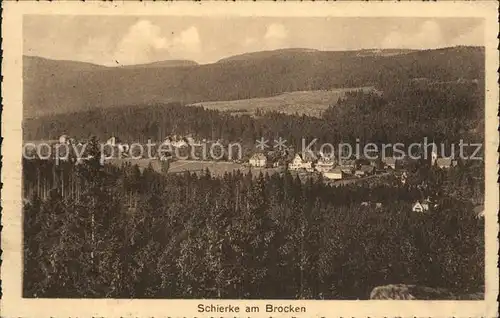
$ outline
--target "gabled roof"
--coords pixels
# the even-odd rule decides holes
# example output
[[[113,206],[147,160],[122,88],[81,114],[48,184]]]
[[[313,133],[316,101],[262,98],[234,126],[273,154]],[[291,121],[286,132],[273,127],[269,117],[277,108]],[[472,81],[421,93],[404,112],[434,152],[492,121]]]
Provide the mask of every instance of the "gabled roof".
[[[304,152],[302,153],[298,153],[294,156],[296,157],[298,156],[299,158],[305,162],[310,162],[315,161],[316,158],[311,154],[308,152]]]
[[[422,203],[418,201],[413,204],[412,209],[415,210],[417,208],[419,208],[423,210],[428,210],[429,208],[429,204],[425,202]]]
[[[326,157],[321,156],[318,161],[318,164],[327,164],[329,165],[334,163],[334,158]]]
[[[473,210],[474,214],[478,217],[484,217],[484,211],[485,213],[484,205],[479,205],[473,208]]]
[[[422,208],[422,204],[419,202],[417,202],[413,204],[413,209],[414,209],[418,207]]]

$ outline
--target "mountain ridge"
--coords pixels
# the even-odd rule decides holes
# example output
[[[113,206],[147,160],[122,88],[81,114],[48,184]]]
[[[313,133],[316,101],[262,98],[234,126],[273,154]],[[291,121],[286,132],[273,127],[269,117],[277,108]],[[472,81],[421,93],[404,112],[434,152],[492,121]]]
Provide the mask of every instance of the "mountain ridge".
[[[442,49],[415,51],[403,54],[387,56],[376,54],[358,54],[365,51],[332,51],[277,50],[270,53],[258,53],[265,58],[238,57],[237,61],[206,64],[164,66],[165,62],[123,67],[109,67],[85,62],[52,60],[30,56],[23,56],[23,107],[24,117],[30,117],[92,109],[97,107],[104,108],[135,104],[179,102],[184,104],[210,101],[233,100],[274,96],[285,92],[334,89],[338,88],[372,86],[383,91],[393,85],[401,85],[415,78],[426,78],[430,81],[484,80],[484,49],[475,47],[455,47]]]

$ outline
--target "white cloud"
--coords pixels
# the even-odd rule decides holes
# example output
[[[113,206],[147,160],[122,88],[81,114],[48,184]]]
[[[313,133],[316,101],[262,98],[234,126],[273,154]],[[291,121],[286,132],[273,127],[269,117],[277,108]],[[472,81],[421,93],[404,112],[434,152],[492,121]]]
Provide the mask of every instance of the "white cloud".
[[[118,44],[114,53],[114,59],[121,64],[133,64],[146,63],[159,60],[196,58],[196,54],[200,52],[201,42],[197,27],[192,26],[180,32],[178,35],[168,38],[162,34],[161,28],[147,20],[140,20],[130,27],[127,32]]]
[[[125,35],[118,44],[115,52],[114,57],[120,64],[132,64],[149,62],[153,51],[159,51],[166,50],[168,45],[167,39],[161,35],[161,29],[147,20],[140,20],[130,27]]]
[[[246,37],[243,42],[243,46],[245,47],[249,47],[254,45],[258,42],[257,41],[255,38],[251,37]]]
[[[199,52],[201,43],[197,27],[191,26],[191,27],[181,32],[178,36],[173,39],[173,43],[172,48],[174,50],[179,50],[180,52],[185,51],[194,53],[195,52]]]
[[[443,38],[440,26],[436,21],[427,20],[419,26],[419,28],[414,32],[402,32],[398,30],[391,31],[382,41],[381,46],[383,48],[402,48],[425,49],[434,48],[442,46],[445,44]]]
[[[283,39],[287,37],[288,33],[284,25],[275,23],[270,25],[269,25],[266,30],[265,39],[273,39],[271,40],[278,39]]]
[[[90,37],[84,45],[80,47],[77,53],[77,59],[83,61],[100,64],[107,65],[114,65],[115,63],[110,56],[113,51],[110,38],[106,37]]]
[[[451,46],[459,45],[476,46],[484,46],[484,26],[482,23],[481,25],[474,27],[471,28],[465,32],[454,38],[450,43]]]
[[[267,49],[273,49],[282,48],[284,43],[288,36],[288,31],[283,24],[273,23],[267,27],[266,32],[264,36],[265,45]]]

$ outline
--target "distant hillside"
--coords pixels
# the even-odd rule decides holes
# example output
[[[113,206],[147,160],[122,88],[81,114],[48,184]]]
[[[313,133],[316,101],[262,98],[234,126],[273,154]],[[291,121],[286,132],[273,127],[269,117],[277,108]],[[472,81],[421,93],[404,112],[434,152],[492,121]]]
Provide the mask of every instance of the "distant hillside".
[[[308,54],[320,52],[320,51],[315,49],[293,48],[283,49],[264,51],[252,52],[240,54],[221,59],[216,63],[223,63],[235,61],[241,61],[256,60],[277,57],[289,55],[289,56],[293,56],[297,54]]]
[[[151,68],[158,67],[175,67],[190,66],[194,66],[198,65],[198,63],[194,61],[188,60],[166,60],[164,61],[160,61],[144,64],[129,65],[119,66],[122,68],[148,68],[153,67]]]
[[[315,56],[328,55],[332,56],[335,55],[339,57],[344,56],[390,56],[414,52],[417,50],[403,49],[367,49],[347,51],[322,51],[313,49],[293,48],[288,49],[283,49],[267,51],[254,52],[241,54],[221,59],[216,63],[224,63],[238,61],[249,61],[280,57],[306,57],[310,58]]]
[[[56,60],[34,56],[25,55],[23,58],[23,68],[31,70],[52,70],[61,71],[65,70],[80,71],[91,70],[106,69],[106,66],[86,62],[67,60]]]
[[[306,50],[283,50],[255,53],[227,59],[214,64],[173,66],[166,68],[164,62],[132,67],[107,67],[78,62],[49,60],[35,57],[24,57],[23,73],[24,85],[24,116],[29,117],[51,114],[136,104],[165,103],[176,101],[184,104],[206,101],[222,101],[274,96],[286,92],[318,90],[327,90],[338,88],[372,86],[382,91],[398,85],[404,85],[414,78],[426,78],[430,81],[456,81],[460,79],[484,81],[484,49],[474,47],[456,47],[451,48],[410,52],[405,54],[387,56],[359,51],[329,52]]]
[[[357,55],[360,56],[371,56],[369,55],[376,56],[391,56],[410,53],[414,52],[417,50],[407,49],[366,49],[358,51]]]

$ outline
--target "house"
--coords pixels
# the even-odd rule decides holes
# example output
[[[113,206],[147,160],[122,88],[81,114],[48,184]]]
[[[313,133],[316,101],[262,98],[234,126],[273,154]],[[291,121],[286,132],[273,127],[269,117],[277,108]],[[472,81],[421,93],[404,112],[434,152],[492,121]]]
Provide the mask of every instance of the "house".
[[[345,167],[341,166],[340,168],[344,174],[353,174],[354,172],[354,168],[349,167]]]
[[[253,167],[266,167],[267,165],[267,157],[262,153],[256,153],[252,155],[252,156],[249,160],[249,165]]]
[[[406,184],[408,177],[407,173],[405,170],[401,175],[401,176],[400,180],[403,185]]]
[[[360,170],[356,170],[354,174],[355,176],[360,178],[361,177],[365,176],[364,172]]]
[[[326,157],[322,156],[318,161],[316,165],[315,166],[315,170],[321,173],[330,171],[331,170],[335,167],[335,160],[331,157]]]
[[[111,146],[113,147],[117,145],[118,142],[119,144],[119,139],[116,137],[113,136],[109,138],[106,142],[106,144]]]
[[[355,160],[343,160],[340,165],[340,168],[344,173],[349,174],[353,174],[356,168],[356,164]]]
[[[193,137],[189,136],[188,135],[185,139],[188,144],[190,145],[194,145],[196,142],[196,141]]]
[[[346,159],[347,160],[342,160],[340,164],[343,168],[344,167],[356,168],[356,160],[352,160]]]
[[[484,205],[480,205],[473,208],[474,215],[475,213],[476,218],[484,218],[485,208],[484,210]]]
[[[375,170],[375,167],[370,165],[363,165],[359,169],[355,171],[355,176],[360,177],[368,176],[373,174]]]
[[[375,205],[376,209],[379,209],[383,207],[381,206],[383,206],[381,202],[377,202]]]
[[[184,138],[180,136],[176,135],[172,135],[174,136],[168,136],[164,139],[163,144],[169,146],[177,148],[179,148],[187,146],[192,142],[194,143],[195,142],[193,138],[192,137],[188,137]]]
[[[166,137],[162,143],[162,145],[167,146],[170,148],[171,146],[172,148],[172,142],[175,140],[171,137]]]
[[[435,162],[438,168],[443,169],[448,169],[457,165],[457,161],[450,158],[437,158]]]
[[[289,165],[289,169],[291,170],[295,170],[304,169],[309,170],[309,171],[313,169],[313,158],[312,158],[305,153],[303,154],[296,154],[292,161]]]
[[[413,213],[414,212],[418,212],[420,213],[424,212],[429,211],[429,203],[425,201],[421,203],[418,201],[416,202],[415,202],[412,208]]]
[[[206,141],[201,141],[196,139],[191,136],[187,136],[185,139],[188,145],[193,146],[200,146],[204,143],[206,143]]]
[[[436,150],[434,146],[431,154],[431,166],[437,165],[436,164],[436,162],[438,158],[438,155]]]
[[[334,180],[339,180],[343,179],[344,175],[343,171],[339,168],[335,168],[327,172],[323,172],[323,177],[327,179]]]
[[[172,146],[176,148],[180,148],[188,146],[188,144],[185,139],[181,139],[179,140],[175,140],[172,142],[171,143]]]
[[[70,138],[66,135],[64,135],[64,134],[60,136],[59,139],[59,144],[65,144],[69,143]]]
[[[385,168],[389,168],[395,170],[396,170],[399,168],[400,164],[399,160],[395,159],[397,158],[393,158],[387,157],[389,158],[383,158],[382,160]]]
[[[367,207],[371,204],[369,202],[365,201],[363,202],[361,202],[361,206]]]

